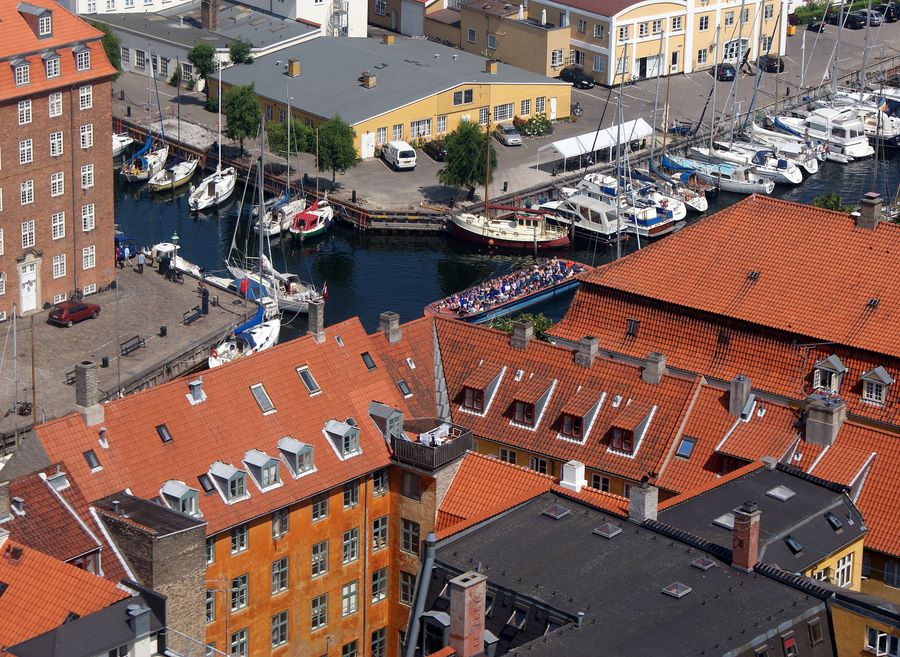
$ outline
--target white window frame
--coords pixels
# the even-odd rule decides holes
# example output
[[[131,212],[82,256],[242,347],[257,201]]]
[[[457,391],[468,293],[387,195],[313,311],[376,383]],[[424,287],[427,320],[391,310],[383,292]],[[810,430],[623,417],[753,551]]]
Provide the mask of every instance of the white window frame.
[[[837,373],[817,367],[814,372],[813,381],[813,387],[817,390],[823,390],[835,393],[838,391],[838,385],[839,377]]]
[[[76,70],[81,71],[89,70],[91,66],[90,54],[90,50],[85,48],[79,51],[76,55]]]
[[[65,214],[64,210],[59,212],[56,212],[51,215],[51,240],[57,240],[65,238],[66,231]]]
[[[95,245],[91,245],[82,248],[82,270],[89,270],[94,268],[96,264],[96,254]]]
[[[93,124],[80,125],[80,145],[82,149],[87,149],[93,147]]]
[[[403,139],[403,124],[402,123],[398,124],[394,124],[392,127],[392,137],[393,141],[398,141]]]
[[[536,456],[531,456],[529,459],[529,468],[542,474],[549,474],[549,464],[547,460]]]
[[[699,17],[698,25],[698,31],[704,32],[709,30],[709,15]]]
[[[34,202],[34,185],[33,180],[27,180],[20,183],[20,205],[27,205]]]
[[[56,55],[55,57],[51,57],[45,60],[45,67],[46,77],[49,79],[59,77],[61,72],[61,59]]]
[[[343,585],[341,591],[341,607],[342,617],[346,617],[356,613],[358,610],[358,584],[359,580],[354,580]]]
[[[432,119],[429,118],[412,121],[410,124],[410,139],[417,139],[431,136],[432,132]]]
[[[92,108],[92,85],[85,85],[80,87],[79,88],[79,109],[83,111]]]
[[[22,64],[15,67],[15,80],[16,86],[22,86],[30,82],[30,73],[28,64]]]
[[[492,50],[496,50],[496,35],[493,33],[487,33],[487,43],[486,48]]]
[[[851,586],[853,582],[853,554],[851,551],[839,559],[836,566],[834,576],[834,581],[837,586],[846,588]]]
[[[564,60],[564,50],[560,48],[551,51],[550,63],[551,67],[555,68],[563,66]]]
[[[677,31],[681,31],[683,28],[683,16],[676,16],[672,18],[672,30],[673,32]]]
[[[39,36],[47,36],[52,34],[52,15],[46,15],[44,16],[40,16],[38,20],[38,32]]]
[[[724,14],[724,26],[729,27],[734,25],[735,19],[735,15],[734,11],[729,11]]]
[[[49,95],[48,100],[48,111],[51,118],[62,116],[62,92],[56,92]]]
[[[387,4],[386,0],[375,0],[375,14],[379,16],[385,16],[387,11]]]
[[[35,221],[33,220],[27,220],[21,223],[21,241],[23,249],[35,247]]]
[[[593,27],[593,37],[597,39],[603,39],[605,32],[605,27],[603,23],[595,23]]]
[[[531,116],[531,98],[521,100],[520,105],[520,116]]]
[[[65,277],[66,273],[66,255],[64,254],[54,255],[52,259],[52,275],[54,279]]]
[[[63,155],[64,149],[63,141],[64,137],[62,131],[55,131],[50,133],[50,157],[59,157]]]
[[[94,169],[93,164],[89,164],[81,166],[81,189],[89,189],[94,187]]]
[[[494,118],[495,122],[498,122],[512,120],[515,114],[515,107],[514,103],[505,103],[503,104],[494,106]]]
[[[654,35],[659,35],[663,30],[663,23],[661,19],[656,19],[651,21],[651,33]]]
[[[618,41],[624,41],[628,40],[629,36],[629,25],[618,26]]]
[[[445,133],[447,130],[447,115],[438,115],[436,123],[436,131],[438,135]]]
[[[600,54],[596,54],[593,56],[592,67],[593,72],[602,73],[605,71],[605,63],[604,56]]]
[[[708,60],[708,52],[706,48],[698,49],[697,56],[697,64],[700,65],[706,64]]]
[[[498,456],[499,460],[515,465],[517,462],[517,452],[504,447],[500,447],[498,451]]]
[[[19,164],[27,164],[33,162],[33,141],[31,138],[19,141]]]
[[[545,113],[546,107],[546,96],[540,96],[535,99],[535,109],[536,113],[540,114]]]
[[[50,181],[51,193],[51,197],[55,197],[63,195],[65,191],[64,188],[64,172],[56,172],[51,175]]]
[[[641,22],[638,26],[638,37],[641,38],[647,37],[649,34],[649,24],[646,22]]]
[[[91,203],[83,205],[81,214],[82,218],[82,232],[89,232],[95,229],[95,205]]]
[[[135,49],[135,54],[134,69],[140,71],[144,71],[146,68],[146,61],[147,59],[145,51],[140,49]]]
[[[18,125],[24,125],[32,123],[32,102],[29,98],[18,102]]]

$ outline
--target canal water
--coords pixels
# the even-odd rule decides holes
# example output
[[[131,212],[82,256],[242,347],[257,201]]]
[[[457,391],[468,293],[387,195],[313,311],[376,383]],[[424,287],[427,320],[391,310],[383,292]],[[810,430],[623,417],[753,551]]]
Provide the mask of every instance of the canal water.
[[[303,244],[292,244],[290,239],[272,244],[273,260],[279,270],[298,273],[303,280],[312,281],[319,289],[327,281],[326,326],[357,315],[368,330],[376,329],[380,312],[394,310],[404,322],[421,316],[425,305],[487,278],[530,264],[532,257],[497,252],[463,243],[443,234],[385,234],[373,231],[364,234],[344,225],[337,225],[326,235]],[[191,216],[187,206],[187,191],[152,196],[146,188],[117,181],[115,192],[116,223],[140,246],[170,240],[177,233],[184,257],[210,271],[223,270],[237,220],[237,200],[227,214]],[[818,173],[797,187],[777,187],[773,196],[804,203],[822,194],[837,190],[846,205],[853,205],[873,186],[874,160],[846,164],[824,163]],[[555,254],[596,266],[613,260],[616,255],[616,246],[577,241],[569,251]],[[900,183],[900,158],[880,162],[877,189],[887,198],[893,198]],[[558,320],[570,302],[570,295],[550,301],[536,309]],[[710,214],[735,202],[742,197],[724,193],[710,203]],[[291,338],[306,330],[301,317],[282,337]],[[624,254],[639,248],[634,237],[621,245]],[[239,247],[245,246],[243,236],[239,236]]]

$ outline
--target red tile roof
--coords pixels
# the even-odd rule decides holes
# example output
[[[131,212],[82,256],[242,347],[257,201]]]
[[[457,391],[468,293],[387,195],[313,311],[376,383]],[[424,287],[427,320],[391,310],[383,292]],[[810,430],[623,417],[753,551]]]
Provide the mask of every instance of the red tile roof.
[[[705,482],[695,488],[689,490],[678,496],[671,498],[659,503],[658,509],[662,510],[708,491],[716,488],[721,485],[743,476],[764,466],[761,461],[757,461],[748,464],[719,477]]]
[[[129,596],[113,583],[33,549],[7,539],[0,549],[0,581],[7,585],[0,598],[0,652],[4,646],[12,646],[55,628],[64,622],[70,612],[83,616],[96,612]],[[20,556],[14,560],[14,551],[22,550]]]
[[[457,654],[455,650],[451,647],[447,646],[433,653],[430,653],[428,657],[453,657]]]
[[[403,325],[400,341],[390,345],[382,332],[375,332],[370,336],[373,356],[388,370],[394,380],[404,379],[413,395],[405,400],[412,418],[434,417],[435,413],[435,343],[434,320],[429,317],[423,317]]]
[[[366,410],[373,399],[408,412],[403,397],[385,367],[368,370],[359,355],[372,344],[357,319],[329,327],[325,341],[319,345],[308,335],[249,358],[202,374],[205,401],[192,406],[186,397],[188,379],[179,379],[107,404],[103,424],[107,431],[108,449],[98,445],[98,427],[86,427],[80,416],[71,415],[38,427],[36,431],[51,458],[65,462],[66,470],[75,478],[90,501],[129,487],[139,497],[154,498],[167,480],[179,480],[200,491],[199,477],[217,460],[246,471],[243,454],[254,447],[278,459],[277,441],[286,435],[313,446],[316,472],[294,480],[285,466],[281,467],[282,486],[262,492],[248,480],[249,499],[227,505],[218,493],[200,494],[199,506],[211,534],[348,481],[389,464],[388,446]],[[352,417],[359,423],[361,454],[342,461],[323,432],[325,421]],[[276,410],[264,416],[251,393],[250,386],[262,382]],[[310,397],[295,370],[307,364],[322,391]],[[82,452],[93,448],[103,468],[91,473]],[[163,444],[155,426],[165,423],[174,440]],[[341,334],[343,348],[332,337]]]
[[[561,487],[555,478],[475,452],[468,452],[463,459],[446,495],[440,505],[436,530],[440,539],[451,535],[548,491],[575,498],[621,516],[627,516],[628,499],[590,488],[584,488],[578,493]]]

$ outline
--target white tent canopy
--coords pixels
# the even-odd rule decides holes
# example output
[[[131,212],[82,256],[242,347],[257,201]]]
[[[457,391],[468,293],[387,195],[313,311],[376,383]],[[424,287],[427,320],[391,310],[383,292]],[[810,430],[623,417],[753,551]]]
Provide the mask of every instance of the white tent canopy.
[[[619,125],[552,142],[538,149],[538,166],[540,162],[540,153],[547,150],[556,152],[552,159],[560,159],[567,160],[574,157],[587,156],[597,151],[601,151],[615,146],[617,142],[617,136],[620,136],[623,144],[646,139],[653,135],[653,129],[642,117]],[[610,152],[610,162],[612,158],[612,152]]]

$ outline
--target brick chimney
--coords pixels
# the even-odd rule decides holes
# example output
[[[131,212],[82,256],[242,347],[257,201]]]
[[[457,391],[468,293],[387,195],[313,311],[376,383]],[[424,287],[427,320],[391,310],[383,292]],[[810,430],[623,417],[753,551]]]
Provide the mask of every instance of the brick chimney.
[[[750,378],[739,374],[731,380],[729,384],[729,413],[733,416],[740,418],[750,396],[752,387]]]
[[[646,363],[642,371],[641,376],[642,380],[647,383],[656,384],[660,382],[662,377],[666,372],[666,362],[664,354],[657,352],[652,352],[647,355]]]
[[[646,520],[656,520],[658,511],[658,488],[642,481],[639,486],[632,486],[630,491],[628,519],[634,522],[640,523]]]
[[[81,414],[87,426],[91,426],[102,423],[104,418],[104,410],[99,401],[99,392],[98,383],[99,373],[98,366],[91,361],[86,360],[77,364],[75,368],[75,391],[76,411]]]
[[[484,652],[484,629],[486,586],[487,578],[478,572],[469,571],[449,581],[450,595],[450,645],[459,657],[474,657]]]
[[[824,398],[812,397],[808,402],[806,409],[805,436],[806,441],[816,445],[827,447],[833,444],[841,428],[843,422],[846,418],[846,404],[839,398]]]
[[[208,30],[214,30],[218,29],[219,25],[218,21],[220,4],[219,0],[201,0],[201,23],[203,27]]]
[[[733,511],[734,516],[732,552],[732,567],[747,572],[751,572],[758,561],[760,524],[760,512],[755,502],[749,501]]]
[[[863,195],[858,213],[856,217],[856,223],[857,227],[870,230],[875,229],[882,220],[883,216],[883,204],[881,195],[877,192],[872,191]]]
[[[586,336],[581,339],[576,350],[574,358],[577,365],[587,368],[591,368],[597,355],[599,348],[599,342],[596,337]]]
[[[402,334],[400,326],[399,315],[395,312],[388,311],[379,314],[379,329],[385,336],[389,344],[395,344],[401,340]]]
[[[525,350],[529,341],[533,338],[533,323],[530,321],[517,321],[512,323],[512,332],[510,336],[510,346],[515,349]]]
[[[317,344],[323,342],[325,338],[324,323],[324,317],[325,303],[321,300],[309,301],[308,308],[308,333],[312,335]]]

